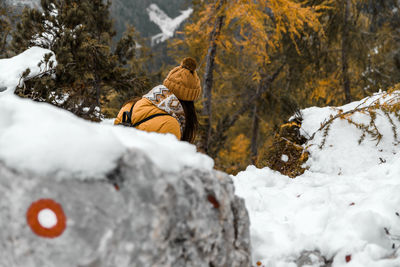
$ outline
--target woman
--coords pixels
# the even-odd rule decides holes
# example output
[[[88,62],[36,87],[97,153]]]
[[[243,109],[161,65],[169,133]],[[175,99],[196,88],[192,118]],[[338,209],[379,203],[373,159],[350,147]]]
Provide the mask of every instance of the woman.
[[[124,104],[114,122],[115,125],[121,124],[131,126],[144,131],[163,133],[172,133],[180,140],[193,143],[195,138],[198,126],[198,122],[194,105],[194,101],[198,99],[201,93],[201,87],[199,78],[196,72],[196,61],[191,58],[185,58],[179,66],[170,71],[163,84],[155,87],[140,99],[134,99]]]

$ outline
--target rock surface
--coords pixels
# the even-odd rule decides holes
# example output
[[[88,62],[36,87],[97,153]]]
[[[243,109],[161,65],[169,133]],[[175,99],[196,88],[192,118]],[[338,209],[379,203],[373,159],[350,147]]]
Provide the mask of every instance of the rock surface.
[[[109,180],[103,180],[55,179],[51,177],[38,177],[30,173],[22,173],[6,166],[0,162],[0,244],[0,266],[22,266],[26,267],[47,266],[67,267],[74,266],[84,267],[127,266],[251,266],[249,224],[249,218],[242,199],[234,195],[234,187],[229,175],[215,171],[205,171],[188,168],[178,173],[164,172],[156,167],[148,158],[139,151],[131,150],[120,159],[117,167],[108,176]],[[27,212],[32,204],[41,199],[50,199],[61,205],[66,218],[66,227],[60,236],[53,238],[45,238],[34,233],[31,226],[27,222]]]
[[[307,267],[311,266],[320,267],[331,267],[332,261],[330,260],[326,260],[322,255],[320,251],[316,250],[314,251],[303,251],[300,256],[296,261],[297,267]]]

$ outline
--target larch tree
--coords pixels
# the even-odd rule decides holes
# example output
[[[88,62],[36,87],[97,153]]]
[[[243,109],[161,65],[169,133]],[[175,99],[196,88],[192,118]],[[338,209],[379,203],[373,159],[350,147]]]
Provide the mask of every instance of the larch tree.
[[[341,105],[354,99],[358,99],[372,94],[380,89],[389,87],[395,83],[398,71],[395,62],[397,49],[394,40],[392,24],[395,20],[394,5],[386,1],[377,1],[355,0],[351,1],[343,0],[333,2],[330,9],[325,10],[320,18],[324,32],[324,36],[312,35],[312,42],[299,40],[302,54],[291,61],[292,70],[290,74],[295,81],[291,86],[299,89],[298,96],[305,105]],[[303,70],[298,67],[302,62]]]
[[[230,159],[237,150],[237,142],[248,145],[250,140],[251,159],[254,163],[274,140],[273,133],[284,120],[296,113],[297,107],[302,108],[314,105],[341,105],[353,99],[359,99],[375,92],[381,88],[387,88],[399,81],[400,57],[397,32],[399,28],[399,5],[397,1],[344,0],[332,1],[319,0],[307,1],[273,0],[267,1],[236,0],[227,2],[223,11],[223,26],[215,43],[217,48],[214,64],[214,75],[212,85],[211,133],[208,142],[208,154],[216,160],[216,166],[226,170],[235,171]],[[180,57],[187,54],[197,58],[200,63],[199,72],[204,77],[207,53],[210,47],[210,37],[218,17],[216,1],[195,1],[195,11],[189,23],[181,34],[182,38],[174,42],[174,52]],[[197,106],[204,108],[205,99]]]
[[[387,1],[345,1],[333,1],[328,9],[323,10],[319,17],[324,35],[318,34],[310,28],[307,32],[308,38],[296,38],[296,46],[287,36],[282,43],[282,54],[287,56],[287,66],[282,77],[275,82],[275,87],[285,88],[286,93],[295,98],[302,108],[311,106],[342,105],[352,99],[359,99],[371,94],[380,89],[388,88],[398,81],[399,77],[396,65],[396,53],[399,49],[394,49],[393,30],[388,30],[395,25],[396,9],[395,2]],[[285,149],[288,137],[281,135],[283,127],[277,130],[277,137],[268,145],[260,163],[276,170],[276,166],[270,166],[271,162],[282,162],[280,153]],[[292,148],[297,147],[304,143],[296,143]],[[281,127],[290,126],[292,124],[285,124]],[[305,161],[299,160],[300,166]],[[300,150],[298,156],[303,156]],[[287,150],[284,154],[288,154]]]
[[[218,153],[226,137],[226,133],[236,122],[241,115],[249,111],[250,108],[257,106],[257,102],[271,87],[274,81],[280,74],[286,64],[284,60],[272,57],[275,53],[281,49],[281,43],[284,36],[288,36],[296,46],[296,38],[302,35],[307,37],[304,29],[307,27],[317,32],[322,29],[319,20],[319,11],[328,8],[329,0],[316,5],[311,5],[307,2],[298,3],[297,1],[282,0],[272,1],[260,1],[242,0],[237,2],[230,11],[230,16],[227,16],[226,23],[232,25],[236,28],[236,34],[232,37],[235,49],[242,47],[242,56],[251,59],[253,67],[247,71],[252,70],[252,78],[255,84],[254,88],[242,102],[235,112],[226,115],[218,121],[212,144],[214,150],[214,154]],[[257,123],[256,119],[253,123],[253,129],[257,130]],[[253,141],[257,140],[256,134],[253,134]]]
[[[204,64],[204,69],[199,70],[202,77],[203,75],[203,90],[201,110],[201,126],[198,143],[198,148],[208,154],[210,138],[212,134],[212,119],[213,115],[212,108],[212,99],[214,83],[214,74],[216,66],[216,59],[221,39],[225,35],[223,27],[226,14],[234,1],[218,0],[211,0],[209,1],[193,1],[195,11],[184,31],[183,36],[173,42],[173,47],[179,47],[181,51],[177,50],[173,51],[177,58],[182,56],[182,50],[186,52],[196,59],[201,63],[201,68]]]
[[[206,62],[204,75],[203,96],[203,105],[202,114],[205,118],[205,122],[203,126],[203,133],[201,137],[200,144],[200,148],[206,153],[208,153],[211,134],[212,108],[212,98],[213,78],[213,74],[215,66],[215,59],[217,52],[217,42],[221,32],[225,17],[225,10],[226,0],[215,0],[215,18],[214,25],[210,33],[209,38],[209,45],[207,54],[205,60]]]
[[[205,64],[212,34],[219,17],[223,17],[223,26],[215,42],[218,52],[215,57],[214,71],[217,75],[213,80],[212,91],[215,95],[212,99],[212,109],[211,134],[208,140],[208,154],[215,158],[226,144],[227,136],[230,130],[244,115],[251,111],[255,114],[252,118],[258,118],[258,111],[254,108],[259,100],[270,88],[285,67],[284,59],[273,56],[281,49],[280,43],[287,35],[295,44],[298,37],[305,33],[305,28],[318,32],[322,29],[318,18],[321,10],[328,7],[329,1],[313,5],[308,1],[300,3],[288,0],[262,1],[236,0],[226,2],[220,12],[216,12],[219,2],[210,2],[202,1],[197,4],[201,7],[194,14],[194,18],[201,13],[200,19],[196,19],[185,27],[182,39],[175,43],[186,52],[198,59],[201,67],[200,72],[204,74]],[[258,132],[257,120],[253,120],[253,131]],[[257,134],[252,139],[257,141]],[[224,106],[221,105],[220,101],[224,101]],[[248,123],[248,118],[244,123]]]

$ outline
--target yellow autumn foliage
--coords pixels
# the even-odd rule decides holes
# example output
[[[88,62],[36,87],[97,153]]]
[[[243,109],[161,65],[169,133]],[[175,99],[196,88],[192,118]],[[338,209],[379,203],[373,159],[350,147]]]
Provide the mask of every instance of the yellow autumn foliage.
[[[240,134],[234,138],[229,144],[226,149],[220,151],[215,163],[216,163],[216,168],[226,171],[231,174],[235,174],[242,170],[249,165],[249,151],[250,141],[244,134]]]
[[[170,43],[171,54],[178,60],[184,56],[193,56],[199,63],[199,76],[203,77],[207,52],[210,46],[210,34],[215,27],[217,19],[223,17],[224,22],[216,41],[217,47],[212,92],[212,110],[211,123],[214,136],[224,131],[223,148],[212,155],[215,159],[217,166],[229,172],[237,172],[244,161],[240,158],[235,158],[234,146],[240,139],[241,134],[250,143],[254,134],[252,124],[255,117],[268,127],[260,127],[257,131],[259,135],[258,144],[258,159],[263,160],[272,144],[277,142],[273,132],[298,109],[310,106],[343,105],[346,100],[344,92],[344,79],[342,59],[343,47],[343,30],[347,27],[351,27],[348,44],[352,47],[347,51],[357,51],[357,53],[348,53],[347,68],[346,74],[350,79],[350,90],[352,99],[361,99],[375,92],[379,87],[386,88],[367,75],[374,70],[367,65],[366,61],[373,66],[381,66],[383,61],[388,62],[383,56],[393,49],[394,43],[371,41],[371,44],[379,44],[368,48],[362,41],[370,37],[365,35],[372,19],[361,7],[365,0],[351,0],[349,20],[354,27],[348,25],[344,19],[344,1],[328,0],[315,1],[311,0],[222,0],[208,1],[194,0],[195,6],[193,15],[177,38]],[[237,120],[236,124],[228,130],[218,128],[226,118],[240,110],[245,102],[260,90],[263,92]],[[382,25],[382,40],[388,36],[390,25]],[[279,140],[280,148],[285,149],[291,146]],[[256,116],[252,116],[254,104],[259,106]],[[391,76],[375,71],[373,75],[387,77]],[[269,79],[277,72],[277,77],[269,84]],[[245,153],[246,161],[250,163],[250,153]]]
[[[316,101],[316,103],[320,103],[323,105],[337,105],[343,102],[345,98],[343,90],[342,90],[340,81],[337,77],[337,73],[333,73],[328,77],[321,79],[312,80],[306,84],[306,91],[312,91],[311,99]]]

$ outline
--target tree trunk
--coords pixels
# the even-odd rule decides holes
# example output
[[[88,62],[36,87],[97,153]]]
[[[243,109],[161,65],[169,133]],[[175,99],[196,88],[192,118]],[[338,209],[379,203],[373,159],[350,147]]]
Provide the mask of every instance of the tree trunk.
[[[351,0],[345,0],[345,2],[344,23],[342,33],[342,69],[343,83],[343,87],[345,95],[345,101],[346,103],[350,103],[352,101],[351,97],[350,88],[350,82],[348,70],[349,69],[348,58],[350,45],[349,44],[349,24],[350,8]]]
[[[257,165],[256,164],[258,153],[258,144],[259,124],[259,118],[257,112],[258,114],[258,105],[256,104],[255,103],[253,111],[252,126],[252,130],[251,149],[251,160],[253,165]]]
[[[101,100],[102,86],[102,82],[100,76],[99,77],[100,70],[98,70],[102,67],[97,67],[101,64],[98,61],[100,54],[98,51],[98,47],[94,47],[93,51],[94,65],[93,71],[94,75],[94,88],[96,95],[96,105],[99,109],[99,116],[101,113]]]
[[[4,55],[2,56],[6,57],[8,56],[6,49],[7,42],[7,38],[10,32],[11,31],[6,30],[6,31],[2,33],[4,34],[1,40],[0,41],[0,55]]]
[[[212,150],[210,149],[209,153],[211,157],[215,157],[221,149],[225,143],[227,137],[226,132],[234,125],[241,115],[248,111],[251,106],[256,103],[263,93],[270,89],[272,84],[279,75],[284,68],[285,64],[284,62],[271,76],[266,77],[261,80],[259,84],[255,94],[250,97],[237,109],[235,113],[227,115],[220,119],[217,125],[216,133],[210,140]]]
[[[200,134],[200,148],[203,152],[208,154],[209,148],[209,142],[211,134],[212,107],[212,95],[213,77],[213,73],[215,66],[215,60],[217,49],[217,44],[216,42],[220,34],[221,29],[223,25],[224,15],[219,14],[226,0],[217,0],[216,7],[216,11],[217,17],[215,21],[214,27],[210,35],[210,43],[208,51],[206,58],[206,65],[204,77],[203,98],[204,102],[203,103],[202,116],[204,117],[204,121],[203,128]]]
[[[96,104],[100,109],[101,105],[100,101],[101,93],[101,80],[100,82],[99,78],[96,78],[94,86],[95,87],[96,95]]]

